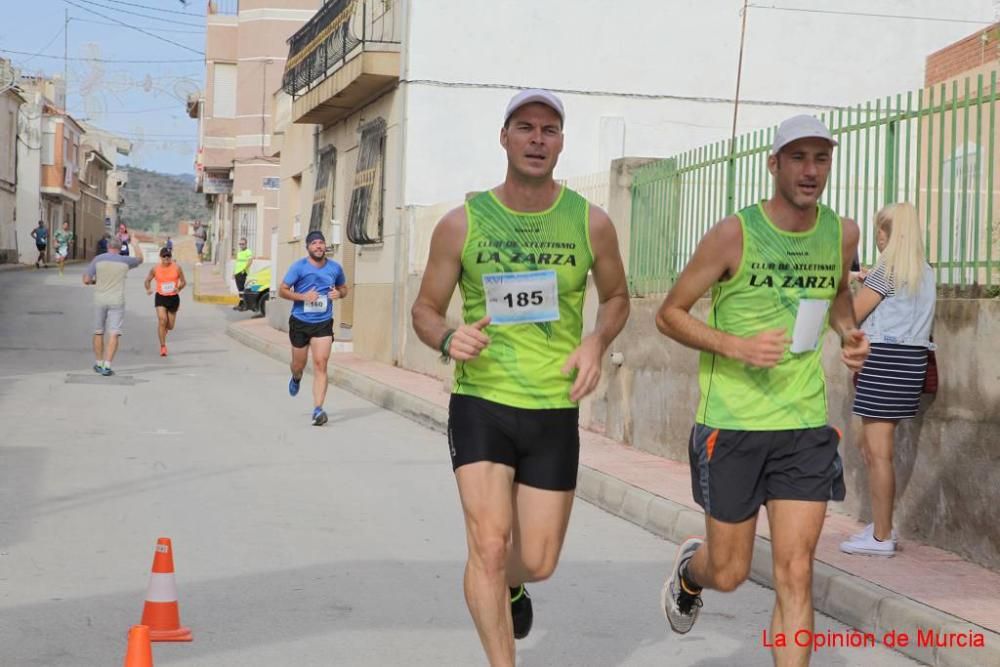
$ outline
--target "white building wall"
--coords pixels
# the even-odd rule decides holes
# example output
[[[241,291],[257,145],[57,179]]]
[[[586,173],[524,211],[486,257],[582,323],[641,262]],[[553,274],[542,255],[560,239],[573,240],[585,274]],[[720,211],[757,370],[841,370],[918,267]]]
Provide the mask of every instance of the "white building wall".
[[[502,179],[505,161],[497,140],[505,104],[519,87],[543,87],[575,92],[561,92],[567,111],[566,144],[556,175],[563,178],[605,170],[617,151],[630,156],[666,156],[728,137],[731,133],[743,0],[630,0],[613,3],[602,0],[420,0],[411,2],[403,91],[406,96],[406,204],[423,205],[460,198],[465,192],[492,186]],[[993,0],[782,0],[783,10],[751,6],[747,20],[738,132],[765,127],[793,114],[860,102],[921,87],[926,55],[996,20]]]
[[[39,93],[24,92],[24,96],[30,99],[28,103],[21,106],[18,118],[17,175],[18,184],[16,197],[17,215],[17,239],[18,259],[20,263],[34,263],[38,256],[34,240],[29,236],[42,216],[40,191],[41,169],[42,113]]]

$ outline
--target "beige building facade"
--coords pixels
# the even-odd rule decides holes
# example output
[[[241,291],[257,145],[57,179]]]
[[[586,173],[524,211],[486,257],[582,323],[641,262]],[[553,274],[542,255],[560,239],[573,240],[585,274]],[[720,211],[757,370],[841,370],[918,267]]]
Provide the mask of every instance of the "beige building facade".
[[[196,190],[205,194],[213,261],[226,265],[227,276],[239,238],[246,238],[255,256],[267,259],[271,255],[270,230],[277,225],[279,206],[279,166],[271,148],[273,92],[280,86],[282,69],[287,53],[286,39],[313,15],[322,0],[218,0],[210,3],[207,17],[205,86],[203,94],[190,97],[187,103],[188,115],[199,120],[199,147],[196,159]]]
[[[17,186],[18,119],[21,107],[25,102],[24,97],[13,87],[3,88],[3,79],[0,78],[0,131],[0,263],[18,262],[17,213]]]

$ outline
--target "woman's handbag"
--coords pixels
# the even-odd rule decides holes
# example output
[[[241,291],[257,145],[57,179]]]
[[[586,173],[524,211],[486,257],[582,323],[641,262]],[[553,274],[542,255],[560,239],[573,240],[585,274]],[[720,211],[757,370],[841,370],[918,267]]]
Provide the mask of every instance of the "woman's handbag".
[[[938,368],[936,358],[936,354],[934,350],[928,349],[927,354],[928,358],[927,369],[923,386],[923,393],[929,394],[933,394],[937,393],[938,387]]]

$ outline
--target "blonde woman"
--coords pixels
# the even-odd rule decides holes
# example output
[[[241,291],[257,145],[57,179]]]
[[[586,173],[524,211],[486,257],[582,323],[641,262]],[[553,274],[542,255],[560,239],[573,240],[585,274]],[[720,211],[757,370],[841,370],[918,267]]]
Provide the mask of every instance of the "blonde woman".
[[[887,556],[895,555],[897,541],[892,522],[895,485],[893,462],[894,434],[899,421],[916,416],[927,368],[927,350],[933,348],[930,337],[935,310],[936,288],[934,274],[926,259],[919,222],[915,208],[910,203],[896,203],[883,208],[876,216],[876,245],[881,255],[854,300],[855,313],[871,345],[871,352],[860,373],[853,409],[854,414],[861,416],[863,424],[862,452],[868,471],[874,522],[839,546],[845,553]]]

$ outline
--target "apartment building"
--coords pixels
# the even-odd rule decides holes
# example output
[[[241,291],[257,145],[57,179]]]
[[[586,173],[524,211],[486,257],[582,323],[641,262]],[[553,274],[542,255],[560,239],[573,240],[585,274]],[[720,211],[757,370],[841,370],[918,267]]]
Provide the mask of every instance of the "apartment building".
[[[310,18],[321,4],[320,0],[211,0],[207,15],[205,87],[202,94],[190,97],[187,102],[188,115],[199,121],[199,149],[195,160],[196,190],[206,196],[213,257],[216,262],[227,263],[233,259],[239,239],[245,237],[256,256],[270,256],[269,231],[279,223],[278,164],[270,145],[273,92],[279,88],[287,51],[286,40]]]
[[[545,87],[560,93],[566,106],[566,144],[555,175],[562,180],[601,173],[607,183],[611,160],[626,156],[667,156],[731,136],[743,1],[700,3],[635,2],[624,11],[609,11],[607,3],[572,0],[490,2],[486,0],[330,0],[289,40],[282,89],[275,97],[273,144],[280,155],[280,223],[275,239],[277,274],[303,253],[302,240],[311,228],[322,229],[333,244],[332,256],[344,265],[354,296],[337,306],[337,340],[352,340],[356,354],[398,364],[410,330],[407,321],[413,282],[422,265],[426,230],[416,223],[419,212],[460,203],[467,193],[493,187],[504,177],[505,161],[498,139],[504,106],[517,89]],[[748,16],[737,132],[770,125],[796,113],[811,113],[920,83],[923,55],[964,34],[963,26],[915,20],[905,0],[887,0],[884,13],[896,15],[895,30],[855,14],[784,13],[755,7]],[[816,34],[841,34],[852,46],[823,64],[832,74],[791,76],[787,53],[814,50]],[[961,10],[970,18],[993,19],[990,0],[928,0],[921,5],[928,16]],[[289,304],[276,303],[270,310],[271,325],[284,329]]]
[[[17,262],[17,212],[16,208],[17,186],[17,153],[18,119],[20,108],[26,101],[17,89],[12,85],[14,73],[8,60],[0,60],[0,263]]]

